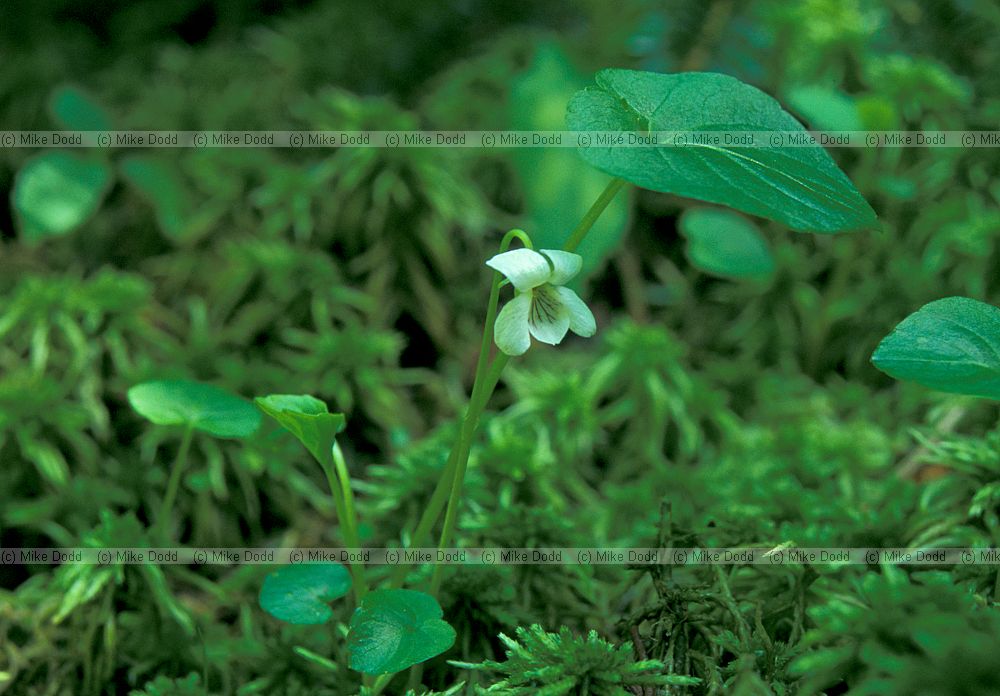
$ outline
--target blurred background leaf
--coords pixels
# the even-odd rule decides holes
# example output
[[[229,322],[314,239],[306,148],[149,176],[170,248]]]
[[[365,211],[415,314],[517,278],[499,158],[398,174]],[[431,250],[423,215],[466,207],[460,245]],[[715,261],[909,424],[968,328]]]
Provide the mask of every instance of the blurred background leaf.
[[[679,222],[680,230],[687,240],[687,255],[693,265],[703,271],[724,277],[743,278],[767,278],[774,272],[774,261],[766,242],[752,222],[739,214],[721,209],[695,208],[685,211]]]
[[[589,167],[581,167],[575,149],[570,147],[534,147],[512,149],[511,158],[518,175],[525,200],[525,221],[522,225],[538,248],[560,248],[577,221],[612,179]],[[537,44],[531,64],[510,84],[510,129],[522,131],[565,131],[565,109],[570,97],[587,83],[587,77],[577,70],[556,40],[550,39]],[[621,243],[628,217],[629,195],[620,195],[605,211],[576,251],[584,258],[581,280],[594,272]]]
[[[65,152],[54,151],[42,154],[28,162],[19,172],[11,195],[13,204],[20,217],[23,235],[28,242],[36,242],[50,236],[61,236],[78,227],[96,212],[110,184],[112,170],[102,161]]]

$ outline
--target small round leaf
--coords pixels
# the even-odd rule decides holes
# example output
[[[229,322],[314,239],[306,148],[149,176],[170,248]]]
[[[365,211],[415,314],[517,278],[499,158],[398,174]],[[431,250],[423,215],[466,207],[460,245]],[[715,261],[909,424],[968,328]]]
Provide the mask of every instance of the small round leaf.
[[[105,162],[59,151],[51,151],[29,160],[18,172],[12,193],[13,204],[22,224],[22,232],[26,240],[33,242],[47,237],[65,235],[86,221],[98,208],[111,181],[111,169]]]
[[[434,657],[448,650],[455,642],[456,634],[453,628],[441,618],[444,612],[432,596],[418,591],[401,589],[376,590],[368,594],[353,615],[347,640],[351,668],[372,675],[397,672]]]
[[[157,425],[169,425],[188,426],[220,438],[239,438],[251,436],[259,427],[261,416],[251,403],[216,386],[187,380],[163,380],[143,383],[132,387],[128,392],[129,402],[138,413]]]
[[[327,603],[343,596],[351,589],[351,578],[349,572],[340,564],[304,564],[286,566],[268,575],[265,579],[259,595],[260,606],[274,617],[291,624],[322,624],[334,615]]]

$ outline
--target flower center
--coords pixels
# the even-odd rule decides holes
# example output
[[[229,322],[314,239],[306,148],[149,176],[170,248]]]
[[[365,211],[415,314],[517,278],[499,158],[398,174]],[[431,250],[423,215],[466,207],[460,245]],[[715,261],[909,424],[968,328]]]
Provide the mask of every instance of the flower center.
[[[529,316],[529,320],[532,324],[551,323],[555,321],[557,317],[560,305],[560,298],[551,285],[545,284],[534,289],[532,295],[532,302]]]

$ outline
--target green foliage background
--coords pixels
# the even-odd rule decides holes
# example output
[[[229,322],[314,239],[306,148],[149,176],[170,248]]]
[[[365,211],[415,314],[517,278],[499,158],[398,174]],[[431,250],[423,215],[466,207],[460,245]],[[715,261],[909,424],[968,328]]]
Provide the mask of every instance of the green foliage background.
[[[489,278],[483,265],[506,229],[524,226],[541,246],[560,244],[608,179],[567,150],[267,149],[76,151],[94,184],[82,219],[59,235],[42,234],[17,181],[39,151],[0,150],[0,490],[0,547],[145,545],[176,447],[176,431],[145,423],[127,404],[129,387],[153,379],[197,379],[245,395],[312,393],[348,416],[342,442],[356,481],[365,543],[383,547],[414,527],[447,458],[474,369]],[[878,343],[901,319],[931,300],[959,294],[1000,305],[1000,160],[993,149],[831,149],[831,154],[879,215],[880,231],[817,237],[755,220],[774,268],[741,280],[704,273],[681,230],[680,217],[705,204],[638,189],[616,202],[583,249],[588,265],[580,289],[598,318],[598,337],[534,349],[508,368],[472,454],[457,542],[468,545],[533,546],[775,545],[885,547],[1000,545],[1000,434],[996,402],[939,394],[882,376],[868,361]],[[1000,11],[993,0],[778,0],[382,3],[358,2],[114,2],[97,9],[52,0],[4,3],[0,25],[0,124],[16,131],[109,123],[120,129],[437,129],[560,128],[568,98],[607,65],[665,72],[699,69],[727,73],[767,91],[810,128],[993,130],[1000,121]],[[983,565],[920,573],[916,567],[454,567],[438,599],[459,637],[453,650],[427,663],[417,692],[567,693],[776,694],[988,694],[1000,692],[998,571]],[[18,695],[358,694],[343,643],[351,605],[335,605],[335,628],[282,625],[256,606],[266,567],[96,566],[0,566],[0,693]],[[245,443],[195,437],[173,522],[180,543],[206,546],[341,545],[325,481],[297,442],[268,421]],[[388,692],[406,692],[404,676]]]

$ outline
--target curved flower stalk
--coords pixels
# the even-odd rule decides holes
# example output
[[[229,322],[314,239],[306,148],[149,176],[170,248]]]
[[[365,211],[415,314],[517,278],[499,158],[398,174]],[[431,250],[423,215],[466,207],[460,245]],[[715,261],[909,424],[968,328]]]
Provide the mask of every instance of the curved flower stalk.
[[[596,333],[596,322],[591,311],[575,292],[563,285],[579,273],[583,257],[571,252],[543,249],[538,251],[522,248],[498,254],[487,261],[486,265],[504,275],[516,289],[515,298],[504,306],[497,317],[494,328],[494,340],[501,351],[510,356],[522,355],[530,346],[530,337],[552,346],[560,343],[569,331],[583,337],[590,337]]]

